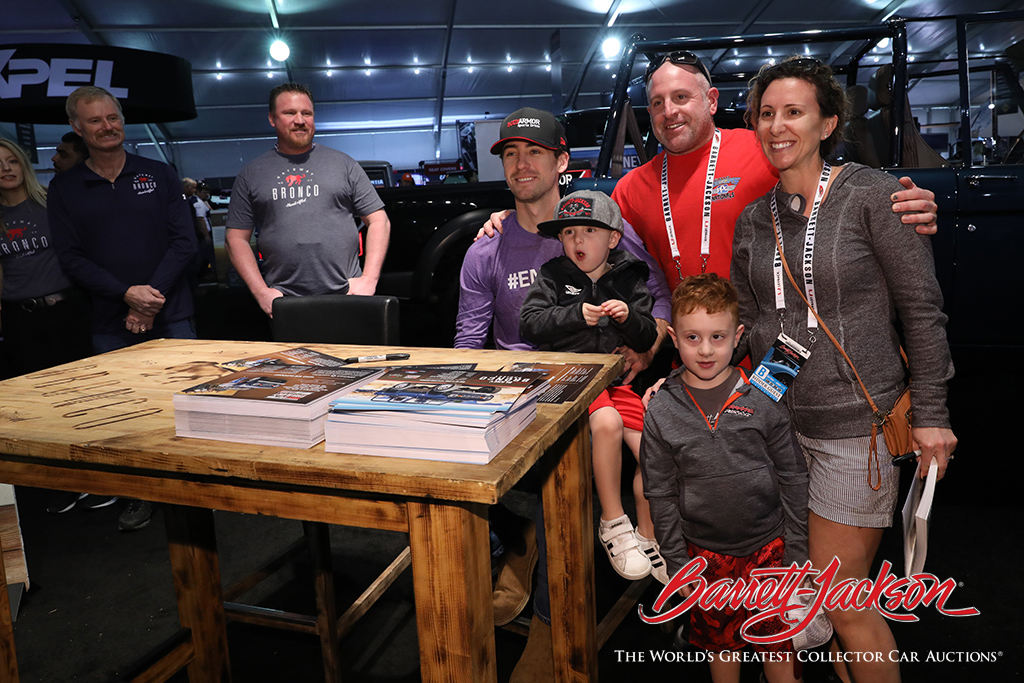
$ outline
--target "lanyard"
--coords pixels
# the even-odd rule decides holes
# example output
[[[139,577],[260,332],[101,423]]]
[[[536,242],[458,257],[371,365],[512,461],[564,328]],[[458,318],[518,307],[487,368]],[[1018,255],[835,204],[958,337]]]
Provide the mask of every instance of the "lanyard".
[[[831,169],[828,163],[824,162],[810,215],[807,222],[803,253],[803,280],[805,293],[810,306],[807,315],[807,324],[813,344],[814,338],[813,330],[819,326],[813,312],[817,311],[813,275],[813,255],[818,212],[828,185]],[[779,247],[776,247],[773,259],[773,280],[775,291],[776,307],[782,320],[782,312],[786,308],[782,257]],[[773,226],[781,247],[783,238],[777,204],[777,186],[773,190],[770,204],[773,220]]]
[[[710,152],[707,170],[703,206],[701,239],[702,273],[706,272],[707,264],[710,253],[711,209],[715,170],[721,143],[721,132],[716,127]],[[661,183],[663,210],[667,235],[672,257],[680,280],[683,279],[679,250],[677,244],[671,210],[668,185],[668,152],[666,151],[663,159]]]

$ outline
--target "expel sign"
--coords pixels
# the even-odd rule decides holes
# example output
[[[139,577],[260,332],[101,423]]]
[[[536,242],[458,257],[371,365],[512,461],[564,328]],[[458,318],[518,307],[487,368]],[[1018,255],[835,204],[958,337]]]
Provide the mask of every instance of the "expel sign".
[[[196,117],[189,62],[176,56],[131,49],[100,46],[47,44],[0,45],[0,120],[13,122],[63,124],[68,120],[63,108],[66,97],[77,88],[84,85],[94,85],[106,89],[121,101],[126,120],[131,123],[150,123],[185,120]]]

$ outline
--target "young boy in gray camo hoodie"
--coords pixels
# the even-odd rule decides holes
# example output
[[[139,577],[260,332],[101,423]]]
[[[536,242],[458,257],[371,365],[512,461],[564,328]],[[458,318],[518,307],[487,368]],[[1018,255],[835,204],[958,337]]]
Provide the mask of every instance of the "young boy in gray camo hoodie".
[[[728,280],[711,273],[684,278],[673,293],[670,335],[684,366],[671,374],[649,403],[644,425],[640,461],[656,537],[671,577],[692,559],[700,555],[709,561],[702,575],[709,584],[721,578],[749,579],[751,570],[807,562],[807,533],[808,477],[805,461],[791,425],[787,408],[751,387],[743,370],[730,364],[741,335],[736,291]],[[740,660],[725,654],[751,645],[740,636],[740,627],[752,614],[745,609],[705,610],[690,608],[690,642],[712,653],[722,653],[709,659],[713,681],[739,681]],[[794,675],[793,640],[770,644],[751,644],[764,660],[765,675],[770,683],[799,681]],[[777,617],[754,626],[756,635],[769,635],[787,630]],[[692,586],[686,586],[679,591],[688,598]]]

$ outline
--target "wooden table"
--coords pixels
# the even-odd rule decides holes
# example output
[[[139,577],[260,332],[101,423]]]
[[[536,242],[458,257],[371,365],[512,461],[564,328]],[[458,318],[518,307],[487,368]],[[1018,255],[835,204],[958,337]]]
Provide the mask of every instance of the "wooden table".
[[[175,391],[225,374],[214,363],[297,346],[292,344],[186,340],[158,340],[0,383],[0,481],[20,485],[130,497],[163,503],[180,621],[192,634],[179,656],[188,663],[190,683],[231,680],[212,510],[217,509],[409,533],[422,680],[483,683],[496,680],[487,507],[497,502],[546,452],[543,483],[556,681],[597,680],[597,658],[588,405],[621,370],[622,357],[589,355],[325,345],[309,345],[339,358],[404,349],[412,355],[408,363],[478,362],[478,369],[497,369],[512,361],[599,362],[605,367],[575,403],[539,406],[537,419],[487,466],[325,453],[322,444],[306,450],[247,445],[175,437],[171,397]],[[0,681],[19,680],[6,585],[0,586]]]

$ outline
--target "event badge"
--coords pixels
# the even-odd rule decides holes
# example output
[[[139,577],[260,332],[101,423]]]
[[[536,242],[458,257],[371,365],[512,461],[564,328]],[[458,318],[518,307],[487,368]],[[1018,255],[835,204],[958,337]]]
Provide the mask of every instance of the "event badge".
[[[789,387],[803,364],[810,357],[810,351],[781,332],[779,336],[775,341],[753,373],[749,382],[760,390],[777,403]]]

